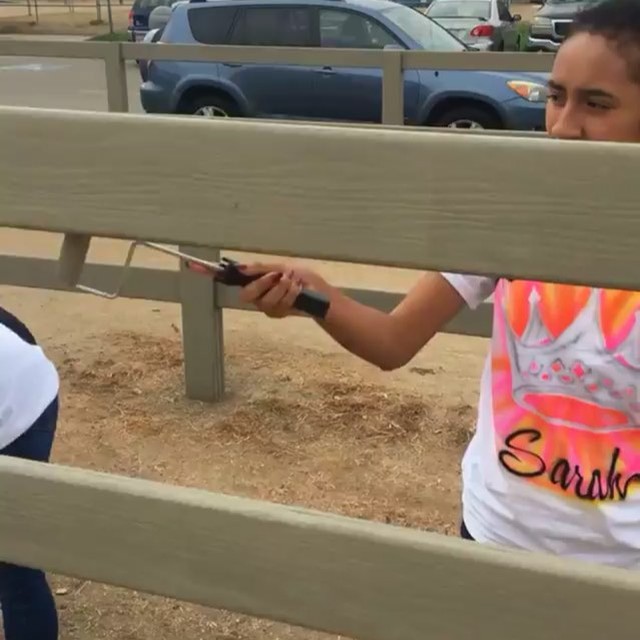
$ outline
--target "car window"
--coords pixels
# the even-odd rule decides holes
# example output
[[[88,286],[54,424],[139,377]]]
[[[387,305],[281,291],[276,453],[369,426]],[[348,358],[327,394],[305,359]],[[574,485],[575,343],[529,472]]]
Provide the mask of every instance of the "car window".
[[[312,46],[311,10],[306,7],[261,7],[259,8],[249,8],[242,10],[231,35],[230,44],[237,45],[260,46]]]
[[[436,0],[430,6],[426,14],[433,18],[466,18],[489,19],[491,12],[491,7],[490,2],[483,0]]]
[[[236,13],[238,8],[232,7],[225,7],[201,6],[188,9],[187,13],[188,17],[189,25],[195,40],[201,43],[213,45],[220,44],[226,44],[228,41],[228,35]]]
[[[379,23],[355,12],[329,9],[320,9],[319,15],[320,37],[321,47],[336,48],[382,49],[388,45],[401,45],[398,41]]]
[[[452,51],[464,51],[470,49],[444,28],[420,12],[402,5],[398,5],[381,11],[384,15],[410,38],[415,41],[422,50],[447,52]]]
[[[507,3],[499,0],[497,4],[498,8],[498,16],[501,21],[511,21],[512,19]]]

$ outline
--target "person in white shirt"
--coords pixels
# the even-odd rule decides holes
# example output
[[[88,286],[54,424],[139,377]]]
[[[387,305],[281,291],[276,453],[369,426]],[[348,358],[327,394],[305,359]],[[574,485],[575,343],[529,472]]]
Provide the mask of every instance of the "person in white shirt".
[[[4,365],[0,370],[0,455],[17,457],[48,463],[56,430],[59,406],[59,378],[55,367],[46,356],[27,327],[11,313],[0,307],[0,361]],[[0,562],[0,602],[5,640],[58,640],[58,618],[54,599],[44,573],[38,570]]]
[[[331,307],[319,325],[347,350],[387,371],[403,366],[466,305],[474,308],[494,294],[493,336],[482,376],[476,430],[462,461],[462,536],[483,543],[555,554],[598,563],[640,569],[640,292],[608,290],[530,281],[497,279],[445,273],[427,273],[389,315],[354,301],[309,268],[287,263],[244,265],[247,274],[266,274],[243,289],[240,296],[273,318],[295,314],[292,304],[303,286],[327,294]],[[608,0],[578,14],[571,33],[556,55],[549,83],[546,123],[547,134],[556,138],[640,143],[640,3],[635,0]]]

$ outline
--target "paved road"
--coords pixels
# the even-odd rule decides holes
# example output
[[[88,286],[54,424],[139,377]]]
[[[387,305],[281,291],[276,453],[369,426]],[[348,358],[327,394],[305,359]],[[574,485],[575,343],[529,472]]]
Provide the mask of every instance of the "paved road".
[[[94,60],[77,60],[46,58],[34,58],[0,57],[0,104],[4,105],[103,111],[107,111],[106,83],[103,62]],[[142,112],[139,100],[139,74],[134,62],[127,62],[127,68],[130,112]]]

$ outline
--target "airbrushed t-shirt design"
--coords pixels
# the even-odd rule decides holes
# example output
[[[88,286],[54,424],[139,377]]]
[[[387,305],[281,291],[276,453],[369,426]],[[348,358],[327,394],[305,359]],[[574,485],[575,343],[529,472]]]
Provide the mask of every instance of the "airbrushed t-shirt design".
[[[496,453],[500,465],[509,473],[540,488],[568,499],[593,502],[622,501],[637,490],[640,471],[640,293],[534,282],[499,280],[494,293],[494,332],[491,351],[491,387]]]

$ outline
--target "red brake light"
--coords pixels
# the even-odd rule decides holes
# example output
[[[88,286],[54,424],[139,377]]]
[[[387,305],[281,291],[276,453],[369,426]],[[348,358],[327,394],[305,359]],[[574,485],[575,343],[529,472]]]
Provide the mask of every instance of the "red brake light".
[[[470,31],[470,35],[474,37],[489,37],[493,34],[494,28],[492,25],[485,24],[481,24],[476,26]]]
[[[131,9],[128,15],[128,21],[130,26],[133,26],[133,21],[134,13],[133,9]]]

